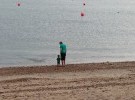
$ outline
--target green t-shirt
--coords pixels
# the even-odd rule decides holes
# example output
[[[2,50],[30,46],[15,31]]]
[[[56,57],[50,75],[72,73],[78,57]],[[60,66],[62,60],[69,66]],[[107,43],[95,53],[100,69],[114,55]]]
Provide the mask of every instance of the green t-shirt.
[[[62,53],[66,53],[66,45],[64,44],[60,44],[60,52]]]

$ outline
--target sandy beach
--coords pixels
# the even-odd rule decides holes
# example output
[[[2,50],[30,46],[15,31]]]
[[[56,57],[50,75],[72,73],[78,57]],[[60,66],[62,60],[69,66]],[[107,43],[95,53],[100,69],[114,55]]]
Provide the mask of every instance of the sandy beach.
[[[52,65],[53,66],[34,66],[16,67],[0,68],[0,100],[135,100],[135,62],[104,62],[102,63],[97,63],[75,64],[69,64],[64,67]]]

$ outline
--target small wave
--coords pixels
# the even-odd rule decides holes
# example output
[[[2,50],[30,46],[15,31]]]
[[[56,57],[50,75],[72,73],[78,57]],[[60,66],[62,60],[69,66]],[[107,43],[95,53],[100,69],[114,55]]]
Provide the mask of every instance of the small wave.
[[[42,63],[40,62],[45,62],[45,59],[32,58],[26,58],[29,60],[35,62]]]

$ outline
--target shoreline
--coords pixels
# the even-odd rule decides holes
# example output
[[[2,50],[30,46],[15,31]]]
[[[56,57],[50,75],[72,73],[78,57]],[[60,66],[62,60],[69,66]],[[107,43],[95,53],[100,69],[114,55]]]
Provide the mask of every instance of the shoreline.
[[[135,65],[135,61],[131,61],[115,62],[110,62],[106,61],[108,62],[91,63],[87,63],[73,64],[68,64],[63,67],[64,66],[50,65],[37,65],[25,66],[5,67],[0,68],[0,75],[17,74],[25,74],[40,73],[44,73],[59,72],[70,72],[79,71],[92,70],[96,69],[94,70],[101,69],[111,69],[126,68],[127,66],[130,67],[134,67]],[[19,72],[20,71],[22,72]]]
[[[83,61],[68,61],[67,60],[66,65],[73,64],[83,64],[96,63],[100,63],[113,62],[134,62],[135,60],[133,59],[115,59],[117,60],[111,59],[107,59],[109,60],[105,59],[100,60],[102,59],[98,60],[93,60],[87,61],[89,60]],[[12,68],[17,67],[25,67],[38,66],[53,66],[57,65],[57,62],[53,63],[29,63],[31,64],[27,63],[19,64],[20,63],[16,64],[2,64],[1,63],[0,68],[5,68],[14,67]]]

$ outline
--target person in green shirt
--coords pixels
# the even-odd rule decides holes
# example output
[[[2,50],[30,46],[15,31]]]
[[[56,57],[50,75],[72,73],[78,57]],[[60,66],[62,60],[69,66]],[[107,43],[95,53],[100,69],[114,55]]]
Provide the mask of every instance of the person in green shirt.
[[[67,45],[63,44],[63,42],[59,42],[60,46],[60,52],[61,58],[62,66],[65,65],[66,53],[67,49],[66,51],[66,46]]]

